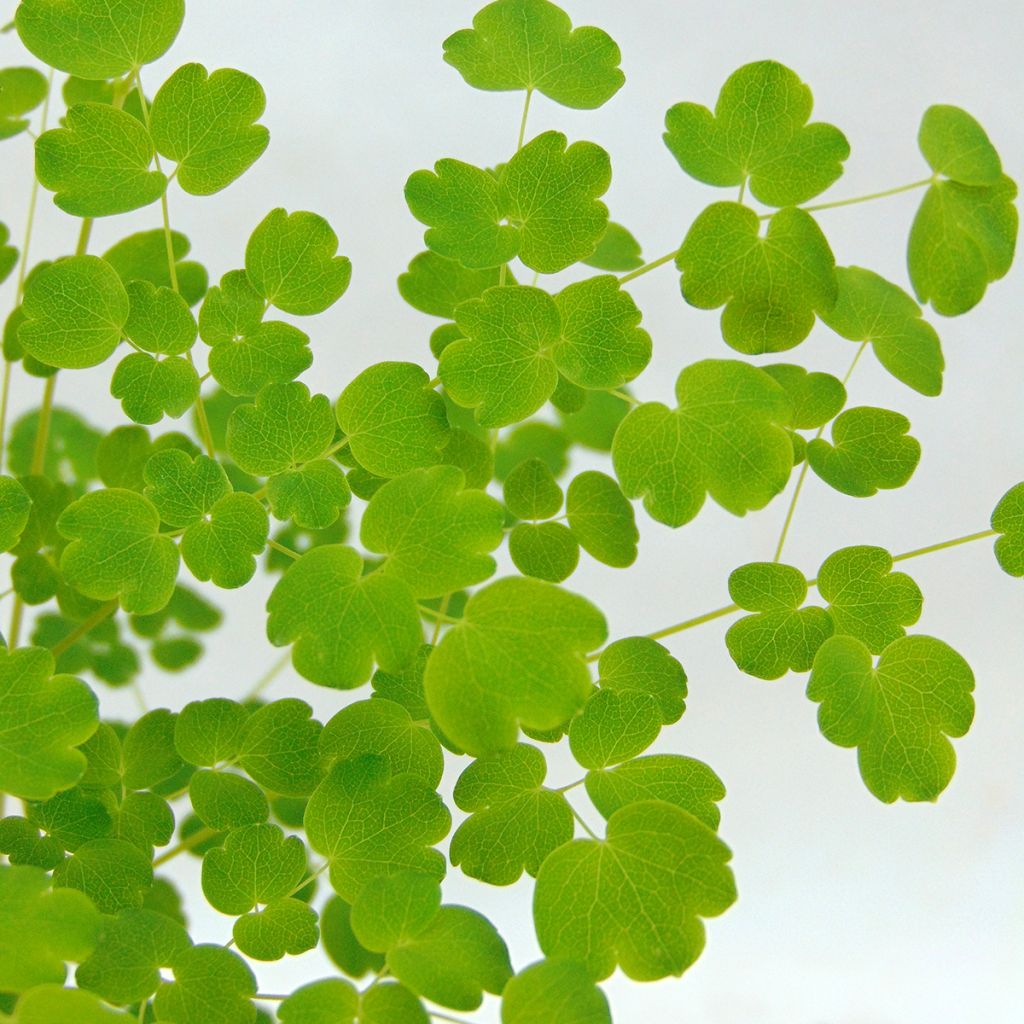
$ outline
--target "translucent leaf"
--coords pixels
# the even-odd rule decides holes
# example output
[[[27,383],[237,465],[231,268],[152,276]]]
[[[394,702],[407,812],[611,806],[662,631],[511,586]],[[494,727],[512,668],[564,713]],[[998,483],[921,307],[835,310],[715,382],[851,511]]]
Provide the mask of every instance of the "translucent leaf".
[[[0,283],[6,280],[17,264],[19,253],[16,247],[7,244],[10,237],[9,230],[5,224],[0,223]],[[4,348],[7,352],[6,336],[7,338],[7,331],[5,326],[4,339]],[[12,318],[16,315],[12,313]]]
[[[0,551],[7,552],[16,545],[29,522],[32,506],[32,501],[27,491],[17,480],[8,476],[0,476]]]
[[[173,289],[165,286],[158,286],[149,281],[133,279],[126,287],[130,302],[130,311],[128,319],[124,326],[124,333],[136,346],[150,352],[168,355],[179,355],[188,351],[196,341],[197,325],[185,299]]]
[[[163,173],[150,169],[154,154],[153,141],[144,126],[128,112],[99,103],[81,103],[68,109],[65,127],[45,131],[35,142],[36,172],[41,185],[55,193],[54,200],[59,208],[76,217],[99,217],[128,212],[152,204],[164,194],[168,180]]]
[[[407,271],[398,277],[398,289],[403,299],[415,308],[430,315],[452,319],[456,305],[466,300],[479,297],[486,289],[499,285],[499,272],[496,267],[482,270],[473,270],[465,267],[455,260],[449,259],[434,252],[427,251],[417,255],[410,263]]]
[[[1024,482],[1013,487],[1001,498],[993,512],[991,519],[991,528],[1001,535],[996,539],[994,549],[997,562],[1004,571],[1014,577],[1024,576]]]
[[[304,984],[280,1004],[277,1015],[282,1024],[353,1024],[360,1011],[360,995],[349,982],[336,978],[329,978]]]
[[[151,113],[152,138],[160,154],[177,163],[177,179],[183,190],[194,195],[210,195],[223,189],[242,174],[258,159],[269,143],[269,132],[264,126],[253,124],[265,111],[265,97],[262,87],[254,78],[237,70],[221,69],[209,74],[203,64],[191,63],[178,68],[162,86],[154,98]]]
[[[871,650],[853,636],[834,636],[818,652],[807,688],[808,698],[821,704],[818,717],[822,733],[832,742],[845,747],[857,746],[860,772],[869,790],[883,802],[935,800],[947,786],[955,769],[955,754],[947,737],[962,737],[972,724],[974,676],[965,660],[949,646],[933,637],[919,635],[897,638],[883,650],[876,665],[872,664]]]
[[[33,67],[12,67],[0,70],[0,140],[11,138],[25,130],[30,124],[29,119],[23,116],[38,107],[45,99],[48,89],[46,77]],[[0,272],[0,281],[6,275]]]
[[[550,469],[543,461],[535,457],[523,460],[509,473],[504,482],[503,493],[505,504],[511,514],[519,519],[534,520],[546,519],[556,515],[562,507],[563,493]]]
[[[86,768],[86,758],[76,747],[90,738],[98,727],[98,701],[87,685],[70,675],[54,675],[54,658],[49,652],[40,648],[25,648],[9,651],[0,646],[0,790],[23,799],[48,799],[58,792],[70,788],[81,778]]]
[[[404,870],[418,871],[439,879],[445,874],[444,855],[430,848],[446,836],[452,823],[449,812],[433,789],[411,774],[392,776],[385,758],[368,755],[336,765],[309,799],[304,822],[310,846],[329,860],[331,885],[346,901],[355,899],[366,882]]]
[[[383,955],[366,950],[352,932],[350,921],[351,906],[337,896],[331,896],[322,908],[320,922],[322,946],[329,959],[349,976],[360,978],[370,971],[379,971],[385,961]]]
[[[902,414],[888,410],[863,406],[845,410],[834,422],[831,429],[832,444],[818,437],[807,444],[806,454],[808,462],[817,475],[835,489],[852,496],[868,497],[877,493],[879,489],[897,489],[908,482],[920,460],[921,444],[908,434],[910,423]]]
[[[679,720],[685,709],[685,699],[687,695],[687,677],[682,665],[659,643],[647,637],[630,637],[613,642],[602,651],[598,661],[599,685],[602,689],[620,692],[635,691],[653,696],[660,707],[662,724],[669,724]]]
[[[675,385],[679,408],[674,411],[658,403],[646,403],[633,409],[621,423],[614,440],[612,454],[615,471],[625,496],[644,499],[645,510],[656,520],[677,528],[695,518],[708,495],[736,516],[764,507],[788,482],[794,452],[785,427],[793,411],[784,389],[763,370],[732,360],[702,360],[683,369]]]
[[[731,599],[742,608],[756,613],[744,617],[732,624],[726,634],[725,641],[731,657],[741,671],[762,679],[778,679],[790,671],[805,672],[810,670],[817,650],[834,631],[832,616],[821,607],[801,607],[807,596],[807,581],[801,572],[792,566],[766,562],[755,562],[738,567],[728,578]]]
[[[449,441],[441,452],[442,464],[455,466],[463,472],[467,488],[484,490],[493,478],[495,456],[488,444],[482,439],[461,428],[453,428],[449,436]]]
[[[837,550],[822,563],[817,580],[818,593],[829,602],[829,611],[834,621],[836,634],[852,636],[863,642],[872,653],[879,653],[887,646],[904,635],[906,626],[913,625],[920,616],[923,600],[921,592],[916,583],[905,573],[892,571],[893,561],[889,552],[882,548],[869,546],[854,546]]]
[[[634,511],[615,480],[599,471],[587,471],[577,475],[569,485],[566,501],[566,512],[569,527],[582,548],[599,561],[612,567],[625,568],[633,564],[636,558],[639,533],[636,527]]]
[[[640,244],[625,227],[615,222],[609,222],[607,229],[593,253],[582,262],[587,265],[600,270],[621,273],[636,269],[643,265]]]
[[[733,202],[718,202],[706,208],[691,225],[675,262],[681,273],[682,294],[689,304],[706,310],[724,306],[721,321],[722,338],[736,350],[750,355],[788,350],[803,341],[814,326],[815,314],[832,308],[837,296],[834,258],[826,239],[810,214],[789,206],[770,217],[765,235],[760,234],[761,222],[754,210]]]
[[[620,422],[630,410],[630,403],[622,398],[608,392],[589,391],[584,394],[584,404],[577,412],[560,415],[565,437],[581,446],[606,453],[611,450],[615,432]]]
[[[289,895],[303,878],[306,870],[306,851],[302,840],[295,836],[285,837],[280,827],[269,824],[254,824],[235,829],[226,835],[223,846],[209,850],[203,858],[202,879],[203,892],[211,906],[225,914],[245,914],[257,904],[265,904]]]
[[[103,799],[84,790],[81,785],[62,791],[45,801],[28,805],[28,817],[30,822],[60,844],[63,850],[72,852],[91,840],[110,836],[113,825],[111,811]]]
[[[931,106],[925,111],[919,128],[918,141],[922,153],[934,172],[964,185],[981,187],[995,185],[1002,179],[1002,164],[998,154],[981,125],[967,112],[958,107],[940,104]]]
[[[840,175],[851,148],[842,132],[828,123],[809,123],[813,102],[811,91],[792,70],[777,62],[765,60],[746,64],[730,75],[720,92],[715,111],[694,103],[678,103],[667,112],[664,140],[684,171],[702,182],[723,187],[749,185],[751,194],[766,205],[782,207],[800,205],[829,187]]]
[[[16,11],[15,22],[22,41],[31,52],[46,64],[84,79],[97,80],[121,77],[137,67],[154,61],[170,47],[177,35],[184,17],[184,0],[138,0],[130,5],[112,5],[106,0],[76,0],[72,11],[64,0],[23,0]]]
[[[103,259],[113,267],[126,286],[135,281],[147,282],[159,288],[172,288],[165,233],[161,228],[130,235],[113,246],[103,254]],[[208,280],[206,270],[198,262],[184,260],[190,250],[190,242],[183,233],[171,231],[171,245],[179,291],[189,305],[194,305],[205,293]],[[162,309],[161,322],[168,311]]]
[[[216,830],[221,831],[265,823],[269,816],[269,804],[263,790],[244,777],[232,773],[203,770],[196,771],[191,777],[188,789],[190,801],[194,811],[206,825]]]
[[[233,937],[239,950],[249,958],[264,961],[280,960],[287,955],[298,955],[315,948],[319,941],[319,931],[316,912],[306,903],[299,899],[288,897],[272,901],[261,910],[238,918],[233,929]]]
[[[159,360],[148,354],[136,352],[129,355],[120,362],[111,378],[111,395],[120,402],[126,416],[137,423],[156,424],[166,415],[177,419],[190,408],[199,396],[200,385],[198,373],[188,360],[174,356]]]
[[[18,340],[26,352],[46,364],[66,369],[79,369],[103,363],[116,349],[129,316],[129,299],[121,280],[109,264],[95,256],[73,256],[58,261],[32,276],[26,286],[22,309],[25,319],[18,331]]]
[[[255,556],[261,554],[266,545],[269,532],[269,517],[262,504],[250,494],[234,493],[219,499],[202,520],[187,527],[181,539],[181,555],[186,565],[196,578],[203,581],[212,581],[217,587],[236,588],[242,586],[252,578],[256,568]]]
[[[682,809],[660,801],[642,801],[625,806],[609,818],[606,840],[576,840],[553,852],[541,866],[534,897],[534,919],[540,946],[547,956],[576,960],[585,966],[592,979],[599,980],[611,974],[617,964],[633,980],[652,980],[683,973],[697,958],[705,945],[703,918],[722,914],[736,899],[735,882],[727,864],[731,852],[709,827]]]
[[[84,893],[102,914],[115,914],[123,910],[141,908],[144,893],[152,885],[153,873],[149,857],[130,843],[118,839],[107,838],[93,840],[84,844],[54,870],[53,886],[76,889]]]
[[[361,1024],[429,1024],[430,1017],[418,998],[405,986],[395,983],[384,983],[373,987],[364,992],[361,1000],[360,1020]]]
[[[921,317],[921,309],[909,295],[896,285],[869,270],[853,266],[835,268],[839,287],[838,298],[833,308],[820,314],[824,323],[843,337],[853,341],[869,341],[878,360],[892,375],[921,394],[935,396],[941,393],[944,362],[939,338],[933,327]]]
[[[266,385],[258,394],[253,405],[240,405],[230,415],[227,432],[227,447],[231,456],[241,469],[254,475],[270,475],[284,471],[322,456],[334,438],[334,423],[328,399],[322,394],[311,395],[305,384],[293,382]]]
[[[347,288],[351,275],[351,263],[348,257],[337,255],[338,238],[326,220],[315,213],[302,211],[289,214],[282,208],[276,208],[259,224],[248,241],[245,257],[245,267],[251,282],[268,302],[282,311],[296,315],[310,315],[324,311],[340,298]]]
[[[124,736],[122,743],[123,783],[128,789],[148,789],[175,775],[182,766],[174,741],[177,715],[165,709],[156,709],[139,717]]]
[[[800,430],[817,428],[834,418],[844,406],[847,395],[845,387],[837,378],[828,373],[808,371],[802,367],[791,364],[771,364],[762,368],[783,387],[790,399],[792,407],[790,426]]]
[[[602,614],[585,599],[538,580],[507,577],[476,592],[467,603],[462,622],[448,631],[429,658],[424,682],[428,706],[441,728],[459,747],[476,756],[506,749],[514,745],[520,724],[541,730],[552,729],[566,722],[585,701],[592,685],[584,656],[604,643],[608,630]]]
[[[717,804],[726,794],[725,787],[713,770],[701,761],[675,754],[655,754],[631,759],[611,769],[588,771],[585,782],[587,793],[596,808],[606,819],[622,808],[640,801],[665,801],[688,812],[712,829],[717,829],[720,819],[720,812]]]
[[[351,923],[355,935],[365,948],[385,953],[422,933],[436,916],[441,905],[441,888],[437,879],[429,875],[408,871],[377,877],[365,885],[352,907]]]
[[[562,794],[543,788],[547,767],[541,750],[526,744],[518,744],[508,751],[483,757],[464,770],[456,783],[454,797],[457,807],[471,814],[453,834],[450,850],[451,862],[469,876],[496,885],[508,885],[518,880],[524,870],[534,878],[550,852],[572,839],[574,828],[571,810]]]
[[[544,960],[528,967],[510,979],[502,993],[502,1024],[546,1024],[554,1017],[561,1024],[612,1024],[611,1012],[606,997],[591,980],[583,966],[570,960]]]
[[[546,464],[556,478],[564,472],[568,464],[569,437],[557,427],[541,421],[532,421],[514,427],[499,442],[495,451],[495,477],[500,481],[506,479],[512,470],[524,460],[536,457]]]
[[[75,977],[79,986],[94,992],[113,1005],[125,1005],[146,999],[156,991],[160,981],[160,968],[166,968],[191,945],[188,935],[181,926],[164,915],[144,909],[124,910],[114,918],[106,921],[96,949],[77,969]]]
[[[444,41],[444,60],[459,71],[468,84],[476,88],[493,91],[536,90],[562,105],[579,109],[592,109],[600,106],[618,91],[625,79],[619,68],[620,52],[614,41],[601,29],[588,26],[573,29],[569,17],[558,6],[545,0],[499,0],[489,4],[474,16],[472,29],[462,29]]]
[[[429,374],[416,364],[400,362],[376,363],[362,372],[344,389],[336,405],[337,422],[347,437],[352,454],[365,469],[379,476],[395,477],[414,469],[435,465],[441,460],[440,452],[449,440],[450,432],[443,399],[428,386]]]
[[[131,844],[143,852],[145,856],[152,859],[155,847],[169,845],[174,833],[175,819],[167,800],[151,792],[127,793],[118,810],[115,820],[115,837]]]
[[[268,704],[252,713],[241,730],[237,759],[239,766],[258,784],[275,793],[293,796],[309,796],[321,779],[319,744],[322,724],[311,717],[312,709],[303,701],[293,698],[285,698]]]
[[[509,553],[515,567],[524,575],[555,583],[562,582],[574,572],[579,560],[579,545],[572,531],[562,523],[550,522],[538,524],[520,523],[514,527],[509,536]]]
[[[381,574],[362,576],[363,560],[353,549],[342,545],[323,545],[306,553],[286,571],[268,599],[267,636],[276,647],[294,643],[292,658],[296,670],[306,678],[321,685],[350,690],[369,679],[374,661],[386,670],[399,670],[415,653],[423,638],[418,613],[409,588],[393,575]]]
[[[661,727],[661,709],[653,696],[636,690],[616,691],[609,689],[598,692],[588,700],[580,714],[572,720],[569,730],[569,743],[573,756],[580,765],[589,769],[603,769],[630,759],[641,753],[657,738]]]
[[[64,988],[57,984],[46,984],[33,989],[24,995],[18,1002],[12,1024],[52,1024],[57,1021],[73,1021],[77,1024],[132,1024],[132,1016],[108,1008],[94,995],[88,992]]]
[[[257,992],[256,979],[247,965],[237,954],[221,946],[200,944],[177,956],[173,964],[174,982],[161,982],[153,1004],[157,1020],[172,1021],[176,1024],[251,1024],[256,1021],[256,1011],[250,1000]]]
[[[86,596],[103,601],[118,598],[123,610],[143,614],[157,611],[167,604],[173,591],[178,569],[178,551],[173,541],[160,534],[160,516],[150,501],[133,491],[113,488],[90,493],[72,504],[61,514],[58,524],[61,534],[70,540],[61,557],[61,570],[68,581]]]
[[[192,456],[176,448],[155,453],[146,460],[143,472],[146,485],[144,495],[158,511],[163,522],[174,527],[189,526],[202,520],[220,500],[231,493],[231,487],[220,464],[204,455]]]
[[[488,553],[499,546],[503,538],[503,511],[500,503],[482,491],[464,490],[464,474],[454,467],[440,466],[413,470],[384,484],[372,497],[361,521],[360,540],[367,550],[386,556],[380,574],[403,581],[415,597],[437,597],[484,581],[495,572],[496,562]]]
[[[268,497],[275,517],[284,520],[291,519],[300,527],[313,530],[325,529],[333,524],[351,499],[351,491],[344,474],[336,464],[325,458],[307,463],[298,470],[285,472],[271,478],[268,487]]]

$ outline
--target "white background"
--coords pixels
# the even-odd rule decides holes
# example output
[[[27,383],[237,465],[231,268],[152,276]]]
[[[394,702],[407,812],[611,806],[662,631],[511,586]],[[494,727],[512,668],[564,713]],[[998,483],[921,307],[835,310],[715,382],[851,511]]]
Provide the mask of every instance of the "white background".
[[[689,711],[656,748],[704,757],[727,782],[722,833],[733,849],[741,899],[725,916],[710,923],[708,950],[683,979],[641,986],[616,975],[606,986],[619,1024],[948,1024],[1016,1021],[1024,991],[1024,892],[1022,888],[1024,584],[999,573],[985,541],[907,563],[927,597],[918,630],[940,636],[965,655],[977,674],[977,717],[970,736],[956,744],[960,767],[938,804],[883,806],[865,791],[853,755],[822,740],[800,676],[767,683],[740,676],[724,652],[722,621],[669,640],[690,675]],[[441,40],[470,21],[477,4],[463,0],[192,1],[182,34],[168,56],[144,73],[149,93],[178,65],[190,60],[248,70],[266,86],[272,146],[255,168],[214,200],[171,195],[171,216],[215,277],[239,265],[250,229],[274,206],[320,211],[334,224],[355,267],[351,289],[333,311],[310,323],[317,361],[304,380],[334,398],[357,371],[376,360],[406,358],[431,364],[426,342],[433,322],[402,304],[393,283],[422,240],[401,196],[407,174],[446,155],[488,165],[510,156],[519,124],[522,95],[474,92],[441,59]],[[853,146],[845,175],[825,198],[843,198],[912,181],[928,173],[914,143],[921,113],[932,102],[961,104],[984,123],[1014,177],[1024,173],[1021,46],[1024,10],[1018,2],[775,2],[565,0],[574,21],[602,26],[621,44],[627,86],[598,112],[570,112],[536,96],[528,133],[555,127],[606,146],[613,159],[612,213],[641,239],[649,259],[675,248],[703,205],[732,195],[694,183],[682,174],[660,140],[664,110],[684,98],[712,105],[727,74],[746,61],[771,57],[792,66],[815,89],[815,117],[840,125]],[[962,320],[934,319],[944,342],[948,373],[942,398],[924,399],[893,381],[866,355],[851,382],[851,403],[892,407],[909,415],[925,452],[910,487],[864,500],[842,497],[809,477],[785,556],[812,576],[825,555],[845,543],[877,543],[897,552],[982,529],[999,495],[1024,476],[1020,266]],[[742,521],[709,506],[694,524],[674,532],[639,515],[643,536],[639,560],[627,574],[585,562],[569,584],[599,601],[615,636],[644,632],[727,603],[725,579],[736,564],[771,557],[788,496]],[[264,578],[239,593],[217,597],[230,612],[219,642],[200,666],[177,678],[149,672],[142,683],[150,705],[176,708],[199,695],[243,693],[276,656],[263,637]],[[729,355],[717,331],[718,314],[687,308],[670,265],[631,286],[655,341],[655,358],[634,389],[641,398],[669,401],[678,369],[700,357]],[[820,214],[839,263],[864,264],[905,285],[904,245],[919,194]],[[519,968],[538,956],[528,912],[531,885],[489,889],[451,872],[445,898],[471,902],[495,915]],[[0,159],[0,216],[19,239],[30,182],[31,141],[5,142]],[[118,421],[118,407],[106,394],[108,368],[61,376],[57,397],[108,428]],[[72,249],[77,227],[42,194],[34,256],[56,256]],[[820,327],[790,358],[842,375],[856,348]],[[329,972],[319,955],[257,968],[263,991],[280,991]],[[159,225],[157,206],[97,224],[92,251],[99,252],[131,230]],[[347,698],[284,674],[269,693],[301,695],[327,716]],[[194,919],[198,940],[226,941],[230,920],[200,908]],[[16,375],[15,410],[37,403],[42,383]],[[0,37],[0,65],[26,62],[15,37]],[[103,692],[107,713],[135,713],[128,694]],[[174,861],[178,877],[195,886],[196,865]],[[551,777],[569,782],[574,769],[555,758]],[[497,1020],[494,1000],[489,1003],[473,1020]],[[3,310],[14,300],[10,281],[2,290]]]

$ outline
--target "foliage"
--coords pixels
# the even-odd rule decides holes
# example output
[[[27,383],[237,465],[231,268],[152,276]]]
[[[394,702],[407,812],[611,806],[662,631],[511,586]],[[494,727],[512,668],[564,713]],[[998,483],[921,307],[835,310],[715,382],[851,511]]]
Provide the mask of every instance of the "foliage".
[[[812,118],[813,94],[796,72],[770,59],[744,65],[727,77],[713,108],[685,100],[666,111],[664,141],[683,173],[719,190],[666,254],[644,263],[638,239],[608,215],[611,155],[594,142],[527,130],[531,100],[587,111],[609,102],[625,82],[618,45],[600,28],[576,25],[550,0],[494,0],[443,43],[443,58],[472,88],[523,93],[519,143],[483,167],[445,156],[408,176],[404,197],[425,241],[396,284],[407,304],[434,320],[422,364],[380,360],[317,393],[299,379],[318,357],[318,321],[349,289],[353,267],[334,228],[316,212],[275,208],[258,220],[235,265],[214,284],[170,221],[167,196],[212,197],[246,174],[269,146],[263,86],[242,70],[183,63],[147,96],[142,70],[172,47],[185,16],[184,0],[20,0],[12,26],[36,64],[0,69],[0,138],[34,146],[35,184],[82,225],[75,248],[34,264],[0,223],[0,281],[11,278],[16,300],[4,330],[4,403],[15,371],[43,390],[41,403],[0,433],[0,541],[10,563],[11,624],[0,648],[0,794],[19,801],[0,822],[0,1019],[27,1024],[59,1021],[254,1024],[274,1000],[281,1024],[420,1024],[500,998],[503,1024],[611,1024],[612,1010],[599,985],[617,969],[638,982],[683,974],[704,950],[707,924],[737,899],[729,846],[719,832],[725,785],[709,764],[666,747],[688,704],[687,671],[660,639],[729,615],[724,647],[740,672],[765,681],[802,673],[825,739],[856,751],[865,787],[882,802],[935,800],[953,779],[954,744],[972,724],[974,673],[946,641],[916,632],[924,595],[897,561],[984,538],[1007,575],[1024,577],[1024,482],[997,501],[988,528],[900,555],[863,542],[828,554],[814,578],[780,556],[806,474],[856,501],[909,483],[923,452],[902,411],[847,403],[852,369],[867,346],[890,375],[923,397],[941,394],[945,362],[931,314],[964,314],[1010,269],[1017,234],[1016,189],[983,127],[966,111],[944,104],[924,111],[918,141],[930,176],[880,194],[809,204],[840,179],[851,148],[840,128]],[[643,515],[673,530],[695,520],[710,500],[737,517],[773,503],[797,476],[775,559],[728,566],[730,606],[640,636],[612,636],[598,603],[562,585],[589,558],[609,574],[639,559]],[[354,693],[323,723],[302,698],[220,693],[121,723],[106,713],[104,687],[133,684],[144,662],[171,673],[196,664],[222,616],[209,595],[269,578],[265,636],[308,683]],[[654,349],[629,282],[671,263],[688,306],[720,312],[721,352],[679,367],[674,407],[632,396]],[[906,288],[863,266],[837,265],[823,211],[918,188],[925,191],[908,236]],[[530,879],[541,962],[523,964],[483,913],[442,899],[447,871],[499,887]],[[53,401],[79,370],[101,367],[127,421],[104,434]],[[164,865],[187,853],[200,859],[201,894],[232,932],[223,946],[191,926]],[[798,347],[819,324],[856,348],[846,380],[791,362],[751,361]],[[259,965],[320,947],[338,971],[275,997],[259,990]],[[126,236],[100,256],[87,252],[93,219],[137,211],[159,226]],[[549,779],[549,751],[562,742],[580,769],[575,780]]]

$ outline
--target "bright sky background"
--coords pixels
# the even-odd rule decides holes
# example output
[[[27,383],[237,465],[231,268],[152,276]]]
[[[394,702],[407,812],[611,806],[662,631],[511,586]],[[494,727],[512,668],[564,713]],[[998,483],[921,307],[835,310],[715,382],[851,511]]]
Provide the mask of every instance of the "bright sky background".
[[[800,676],[767,683],[740,676],[725,653],[721,621],[669,641],[690,675],[689,711],[656,747],[706,758],[728,785],[721,833],[733,848],[740,902],[710,926],[707,952],[683,979],[641,986],[617,976],[606,985],[619,1024],[950,1024],[1015,1021],[1024,995],[1023,746],[1024,583],[1000,574],[984,542],[909,562],[927,600],[918,629],[941,637],[966,656],[978,676],[976,725],[958,746],[959,772],[936,806],[883,806],[865,791],[853,755],[822,740]],[[334,398],[357,371],[380,359],[430,360],[426,341],[434,322],[402,304],[393,281],[421,246],[421,230],[401,199],[407,174],[447,155],[486,165],[507,158],[514,147],[523,97],[473,91],[441,59],[441,40],[469,22],[478,5],[467,0],[194,1],[172,53],[143,74],[149,93],[181,62],[238,67],[266,86],[271,147],[255,168],[214,200],[171,194],[172,224],[189,234],[212,279],[241,264],[247,234],[273,206],[319,211],[333,223],[355,268],[351,288],[339,305],[311,325],[316,363],[303,379]],[[664,110],[681,99],[713,104],[725,76],[747,61],[771,56],[793,67],[815,90],[815,116],[843,128],[853,147],[846,174],[825,198],[842,198],[910,182],[928,173],[914,143],[920,115],[934,101],[962,105],[985,125],[1012,176],[1024,175],[1023,67],[1024,9],[1016,0],[803,2],[565,0],[574,21],[602,26],[620,43],[627,84],[597,112],[567,111],[537,96],[530,112],[529,134],[552,128],[605,145],[613,157],[614,181],[606,200],[653,258],[675,247],[702,206],[727,195],[685,178],[660,140]],[[896,408],[910,417],[925,454],[909,488],[865,500],[842,497],[809,477],[785,555],[812,576],[826,554],[845,543],[877,543],[897,552],[983,529],[998,497],[1024,475],[1022,272],[1019,264],[968,317],[937,323],[948,370],[943,397],[928,400],[897,384],[866,355],[850,384],[851,402]],[[674,532],[640,515],[641,555],[628,574],[585,563],[569,584],[600,601],[615,636],[644,632],[725,604],[727,572],[744,561],[770,558],[786,507],[784,499],[741,521],[710,505],[693,524]],[[201,665],[177,678],[148,673],[142,685],[150,705],[176,708],[200,695],[243,693],[276,655],[262,636],[266,578],[239,593],[218,595],[229,621]],[[655,358],[634,389],[644,399],[669,400],[678,369],[699,358],[730,355],[717,333],[718,314],[688,308],[670,265],[631,286],[655,342]],[[868,266],[906,286],[904,244],[918,194],[820,214],[839,263]],[[495,915],[520,968],[538,956],[528,914],[530,883],[497,891],[451,873],[446,899],[469,902]],[[30,182],[30,139],[5,142],[0,160],[0,215],[18,239]],[[118,408],[106,393],[108,368],[62,375],[57,396],[103,426],[117,423]],[[819,325],[807,343],[781,358],[842,374],[856,349]],[[35,257],[70,252],[77,227],[42,194]],[[322,959],[312,956],[258,968],[262,989],[276,991],[330,973]],[[94,253],[135,229],[158,226],[158,206],[96,225]],[[306,698],[326,717],[347,698],[284,674],[269,693]],[[198,940],[226,941],[231,921],[208,910],[193,917]],[[41,383],[18,374],[14,394],[16,411],[38,402]],[[2,36],[0,66],[26,61],[16,39]],[[128,695],[103,691],[107,712],[135,714]],[[194,888],[199,869],[175,860],[176,877]],[[556,758],[552,777],[568,782],[574,769]],[[473,1020],[498,1020],[491,1002]],[[10,281],[0,292],[4,311],[13,300]]]

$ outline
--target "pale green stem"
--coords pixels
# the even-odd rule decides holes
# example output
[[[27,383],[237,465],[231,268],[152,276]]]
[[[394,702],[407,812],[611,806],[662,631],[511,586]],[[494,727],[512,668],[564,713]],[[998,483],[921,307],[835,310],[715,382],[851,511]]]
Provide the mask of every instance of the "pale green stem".
[[[299,560],[302,556],[302,555],[287,547],[271,539],[267,539],[267,545],[268,547],[295,560]]]
[[[807,212],[814,212],[858,204],[888,197],[929,186],[935,182],[936,177],[932,176],[927,178],[885,190],[856,197],[800,207]],[[772,216],[773,214],[762,215],[762,219]]]
[[[98,608],[65,637],[51,648],[51,652],[55,658],[70,648],[80,639],[115,612],[118,607],[118,600],[112,600],[102,605]]]
[[[679,250],[678,248],[642,266],[619,277],[619,285],[624,284],[649,272],[675,259],[678,254]]]
[[[448,624],[459,624],[462,620],[448,615],[438,610],[432,609],[423,605],[418,604],[417,607],[421,616],[435,620],[439,619]]]
[[[217,835],[216,830],[205,826],[154,859],[153,864],[154,869],[207,840]]]
[[[555,788],[550,792],[561,793],[565,793],[582,785],[586,782],[584,777],[573,782],[560,787]]]
[[[257,699],[289,663],[291,656],[291,651],[287,650],[264,674],[241,699],[243,703]]]
[[[893,556],[893,563],[957,546],[978,540],[996,536],[999,531],[988,529],[957,538],[916,549]]]
[[[450,600],[451,594],[449,593],[444,595],[436,615],[436,619],[434,628],[430,642],[431,646],[436,646],[444,621]]]
[[[570,811],[573,817],[581,826],[590,838],[594,840],[601,841],[595,832],[594,832],[571,804],[569,804]]]
[[[522,149],[525,139],[526,129],[533,89],[528,88],[526,92],[524,105],[521,119],[516,150],[517,154]]]
[[[608,393],[632,405],[639,405],[643,404],[640,400],[618,389],[608,389]]]

